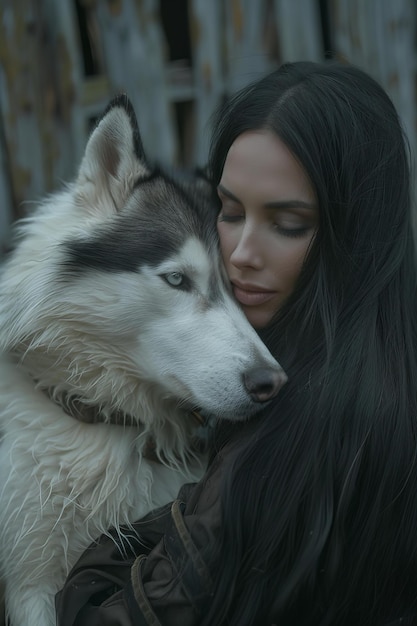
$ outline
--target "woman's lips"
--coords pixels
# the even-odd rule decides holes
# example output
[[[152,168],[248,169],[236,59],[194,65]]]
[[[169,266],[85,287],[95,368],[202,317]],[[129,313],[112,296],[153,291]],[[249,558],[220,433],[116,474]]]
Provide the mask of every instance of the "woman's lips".
[[[255,306],[263,304],[271,299],[275,296],[275,292],[269,291],[257,291],[256,288],[257,287],[245,288],[232,283],[234,295],[237,301],[241,304],[247,306]]]

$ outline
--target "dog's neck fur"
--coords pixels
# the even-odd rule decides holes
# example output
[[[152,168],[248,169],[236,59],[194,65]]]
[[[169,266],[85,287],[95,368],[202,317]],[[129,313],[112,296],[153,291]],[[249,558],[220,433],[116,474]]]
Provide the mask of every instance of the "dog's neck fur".
[[[58,335],[54,340],[45,341],[43,335],[39,334],[23,342],[17,342],[8,353],[16,363],[34,382],[36,388],[44,393],[70,416],[87,423],[103,422],[126,425],[143,425],[151,423],[148,418],[151,414],[152,406],[138,405],[136,399],[142,397],[138,390],[142,386],[148,387],[148,383],[126,375],[119,383],[119,387],[114,387],[117,377],[112,370],[113,365],[116,369],[118,364],[113,362],[108,354],[102,354],[94,361],[82,352],[82,346],[77,344],[77,350],[69,350]],[[171,413],[175,410],[174,404],[167,403],[167,411]],[[83,373],[81,380],[79,372]]]
[[[195,446],[197,427],[205,421],[200,416],[189,410],[179,408],[176,400],[167,398],[166,403],[161,404],[161,392],[155,385],[139,378],[125,376],[117,388],[113,387],[118,376],[113,375],[112,366],[118,367],[110,355],[103,354],[95,361],[88,359],[81,349],[73,351],[64,350],[57,336],[54,341],[48,336],[49,342],[43,341],[44,337],[41,335],[29,341],[16,343],[8,353],[16,363],[34,382],[34,387],[43,393],[67,414],[76,420],[87,423],[103,423],[135,429],[146,450],[150,441],[158,441],[157,457],[167,460],[167,465],[188,465],[188,460],[201,453],[200,445]],[[84,389],[78,387],[79,372],[83,372],[87,382]],[[119,400],[118,405],[114,401],[114,397]]]
[[[42,389],[50,400],[62,408],[65,413],[77,420],[86,423],[107,423],[124,426],[137,426],[141,423],[121,411],[114,411],[108,415],[103,411],[100,406],[88,404],[79,397],[64,393],[56,394],[54,388],[50,389]],[[36,386],[39,382],[34,380]]]
[[[141,422],[131,416],[120,411],[115,411],[109,415],[105,414],[99,406],[93,406],[82,401],[82,399],[68,394],[62,394],[58,399],[54,394],[54,389],[45,389],[44,392],[51,401],[60,406],[65,413],[71,417],[85,423],[109,423],[115,425],[126,426],[138,426]],[[206,421],[204,417],[196,410],[184,412],[187,417],[189,417],[195,422],[196,426],[204,426]],[[36,385],[38,381],[34,381]]]

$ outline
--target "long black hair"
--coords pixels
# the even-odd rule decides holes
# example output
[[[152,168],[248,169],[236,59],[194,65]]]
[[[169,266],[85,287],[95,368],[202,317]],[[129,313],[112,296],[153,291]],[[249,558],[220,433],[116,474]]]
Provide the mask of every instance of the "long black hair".
[[[302,626],[380,626],[401,619],[403,625],[417,623],[417,360],[415,251],[412,232],[408,149],[395,108],[386,93],[371,77],[356,68],[332,62],[319,64],[305,62],[285,65],[232,97],[217,115],[209,162],[210,176],[218,184],[228,151],[234,140],[246,130],[267,129],[278,135],[307,172],[318,197],[319,226],[294,292],[268,328],[261,334],[290,377],[276,401],[236,440],[221,489],[223,525],[216,565],[216,592],[204,624]]]

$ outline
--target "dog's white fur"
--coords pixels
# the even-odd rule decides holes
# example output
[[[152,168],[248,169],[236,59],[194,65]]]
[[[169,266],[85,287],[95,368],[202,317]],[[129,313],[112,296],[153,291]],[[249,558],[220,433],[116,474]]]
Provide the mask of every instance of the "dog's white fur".
[[[256,367],[268,368],[284,381],[284,375],[222,286],[215,302],[209,302],[213,277],[221,284],[221,271],[216,264],[216,250],[210,250],[198,236],[182,236],[175,252],[154,265],[144,265],[136,271],[105,272],[95,269],[67,278],[62,273],[66,241],[90,237],[122,211],[139,210],[144,197],[136,179],[148,174],[148,166],[137,152],[131,115],[119,102],[107,112],[90,139],[76,182],[44,202],[21,226],[23,236],[4,269],[0,284],[0,432],[0,549],[1,571],[6,583],[6,603],[12,626],[54,626],[54,598],[73,564],[89,543],[111,527],[130,523],[175,497],[182,483],[200,478],[205,462],[192,453],[191,441],[195,426],[186,406],[198,406],[215,415],[231,419],[237,413],[250,415],[256,405],[241,381],[244,373]],[[98,406],[103,423],[86,423],[70,416],[71,398],[82,398],[84,406]],[[168,283],[180,275],[191,276],[194,287],[187,292]],[[150,438],[154,443],[158,463],[144,454]],[[115,413],[130,418],[126,426],[109,423]]]

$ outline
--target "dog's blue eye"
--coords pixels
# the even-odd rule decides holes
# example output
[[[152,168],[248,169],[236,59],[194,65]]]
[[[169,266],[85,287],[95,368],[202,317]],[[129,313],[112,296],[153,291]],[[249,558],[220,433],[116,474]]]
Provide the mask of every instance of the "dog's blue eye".
[[[172,286],[176,287],[181,286],[184,280],[184,275],[178,272],[171,272],[173,273],[166,274],[166,279],[168,283]]]
[[[171,287],[183,289],[189,289],[189,282],[186,276],[179,272],[171,272],[163,275],[162,276],[164,279]]]
[[[184,291],[190,291],[192,288],[192,283],[186,274],[179,272],[172,272],[166,273],[160,275],[163,280],[170,286],[175,289],[178,289]]]

